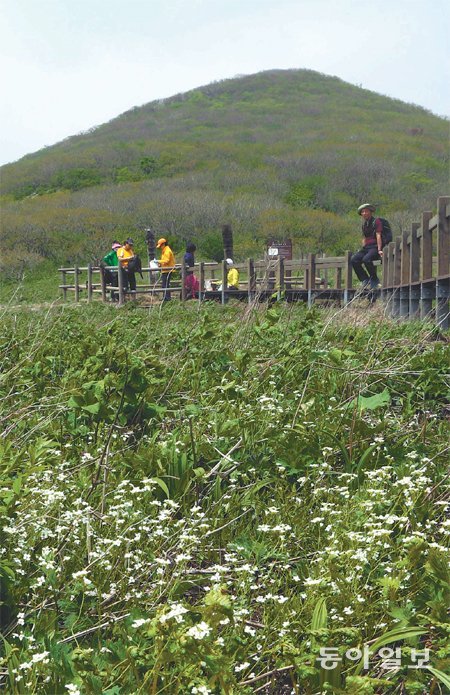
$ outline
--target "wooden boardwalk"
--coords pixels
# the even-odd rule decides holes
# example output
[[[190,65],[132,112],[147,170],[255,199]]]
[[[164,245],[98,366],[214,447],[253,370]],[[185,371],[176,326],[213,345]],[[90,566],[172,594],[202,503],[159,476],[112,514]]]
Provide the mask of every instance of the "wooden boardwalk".
[[[421,221],[412,224],[411,230],[405,231],[384,249],[381,290],[363,291],[354,287],[350,251],[339,257],[320,257],[312,253],[307,258],[288,261],[283,259],[256,261],[252,259],[234,265],[240,273],[239,290],[217,289],[226,287],[227,267],[225,261],[218,263],[199,262],[193,269],[199,281],[200,288],[197,301],[212,300],[224,304],[232,298],[252,303],[262,301],[302,301],[310,306],[315,303],[339,303],[345,307],[357,297],[367,297],[371,302],[381,296],[387,315],[394,318],[432,320],[442,329],[449,328],[450,244],[450,195],[437,199],[437,215],[423,211]],[[164,291],[161,286],[159,271],[143,268],[144,281],[137,275],[137,293],[126,292],[123,287],[122,274],[118,273],[118,287],[107,286],[105,282],[104,269],[98,266],[90,265],[85,267],[59,268],[62,277],[60,287],[66,300],[69,292],[73,293],[75,301],[79,302],[82,296],[89,302],[98,296],[103,302],[110,301],[111,293],[116,293],[119,306],[132,297],[150,304],[161,301]],[[170,293],[183,301],[187,301],[184,283],[186,267],[176,265]]]

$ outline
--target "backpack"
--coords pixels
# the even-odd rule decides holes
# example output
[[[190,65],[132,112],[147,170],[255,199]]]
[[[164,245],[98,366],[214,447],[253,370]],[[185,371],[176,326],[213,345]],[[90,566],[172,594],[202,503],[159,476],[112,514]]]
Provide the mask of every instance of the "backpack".
[[[382,224],[382,249],[391,242],[393,241],[393,236],[390,224],[387,219],[380,217],[379,218],[375,218],[380,220]]]
[[[136,254],[128,263],[128,270],[131,272],[140,274],[141,278],[143,278],[142,271],[142,265],[140,257]]]

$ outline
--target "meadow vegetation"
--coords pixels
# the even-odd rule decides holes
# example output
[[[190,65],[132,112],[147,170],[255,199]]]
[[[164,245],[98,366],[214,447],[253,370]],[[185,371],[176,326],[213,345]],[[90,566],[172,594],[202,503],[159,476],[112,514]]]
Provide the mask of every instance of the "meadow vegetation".
[[[98,305],[3,308],[1,326],[0,590],[1,596],[0,687],[15,695],[226,694],[269,693],[273,695],[335,693],[428,695],[447,692],[450,661],[447,609],[450,600],[448,438],[449,426],[448,338],[427,324],[381,322],[376,305],[367,314],[309,310],[297,304],[256,309],[173,303],[163,309]],[[334,670],[325,670],[318,659],[323,648],[335,648],[341,660]],[[401,666],[393,671],[380,657],[380,648],[401,649]],[[430,650],[426,665],[418,667],[414,650]],[[368,665],[359,656],[366,644],[371,651]]]

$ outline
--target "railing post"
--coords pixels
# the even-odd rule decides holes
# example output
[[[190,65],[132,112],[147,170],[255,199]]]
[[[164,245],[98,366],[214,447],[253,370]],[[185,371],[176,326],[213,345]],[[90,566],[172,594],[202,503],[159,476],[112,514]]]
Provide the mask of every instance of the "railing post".
[[[292,284],[291,279],[292,281],[292,270],[291,268],[287,268],[287,270],[285,266],[284,271],[284,284],[285,290],[291,290],[292,288]]]
[[[124,280],[123,275],[124,271],[122,267],[119,262],[118,271],[118,279],[119,301],[119,306],[123,305],[124,303]]]
[[[450,279],[448,278],[441,278],[436,280],[436,324],[440,329],[447,330],[449,327],[449,308],[450,286]]]
[[[393,253],[392,284],[393,288],[392,303],[392,316],[397,319],[400,315],[400,292],[401,270],[401,237],[396,237],[393,243]]]
[[[181,301],[184,303],[186,300],[186,266],[184,262],[183,261],[181,268]]]
[[[390,242],[386,248],[387,262],[387,283],[388,287],[392,289],[394,281],[394,256],[395,242]]]
[[[432,217],[432,212],[428,211],[422,213],[421,238],[421,288],[420,311],[420,317],[423,321],[431,314],[433,301],[435,293],[435,288],[430,288],[430,281],[432,278],[432,236],[429,227],[429,223]]]
[[[221,301],[222,305],[224,305],[226,301],[227,278],[227,265],[225,260],[223,260],[221,269],[222,273],[222,280],[221,287],[222,285],[221,296]]]
[[[436,291],[436,325],[445,330],[449,328],[449,294],[450,252],[450,220],[446,213],[446,209],[450,202],[450,196],[439,197],[437,203],[438,209],[437,244],[437,268]]]
[[[79,292],[80,288],[79,287],[78,280],[79,268],[75,265],[74,272],[74,278],[75,298],[75,302],[79,302]]]
[[[248,303],[251,304],[255,297],[256,282],[254,264],[254,259],[248,259]]]
[[[92,293],[93,295],[92,288],[92,265],[88,263],[88,267],[87,274],[88,274],[87,281],[87,300],[89,304],[92,300]]]
[[[344,258],[344,305],[348,304],[352,299],[352,272],[353,268],[351,263],[352,253],[351,251],[346,251]]]
[[[328,289],[328,268],[324,268],[323,271],[323,281],[324,279],[323,285],[323,289]],[[325,259],[327,254],[323,253],[322,256],[323,259]]]
[[[202,301],[204,292],[205,282],[205,273],[204,262],[200,262],[199,265],[199,291],[198,293],[199,305]]]
[[[411,226],[410,258],[410,282],[412,283],[420,281],[420,246],[419,239],[417,234],[420,224],[415,222]]]
[[[384,305],[387,303],[388,292],[387,288],[388,284],[388,269],[389,261],[388,246],[386,246],[383,252],[382,259],[382,279],[381,298]]]
[[[100,267],[100,273],[101,287],[102,301],[106,303],[106,287],[105,270],[101,265]]]
[[[408,239],[408,232],[404,231],[402,232],[401,247],[401,257],[400,280],[401,284],[400,289],[400,316],[403,320],[409,318],[410,288],[410,249]]]
[[[437,204],[438,208],[437,247],[437,276],[448,276],[450,272],[450,219],[446,213],[447,206],[450,205],[450,196],[444,196],[438,198]]]
[[[62,276],[63,293],[63,297],[64,301],[67,301],[67,297],[66,278],[66,271],[63,270],[62,272],[61,270]]]
[[[316,255],[313,253],[309,253],[308,256],[308,307],[310,308],[314,301],[315,291],[316,281],[315,283],[316,275]]]
[[[410,252],[410,271],[409,269],[410,285],[409,312],[409,318],[415,318],[419,315],[420,297],[420,285],[416,284],[420,281],[420,245],[417,233],[419,227],[419,223],[412,223],[411,228],[410,244],[409,248]]]
[[[281,257],[279,257],[277,263],[277,282],[276,280],[277,288],[277,300],[280,301],[282,297],[284,290],[284,259]]]
[[[428,225],[432,217],[432,212],[422,212],[421,247],[421,263],[422,275],[421,280],[424,281],[431,279],[433,274],[432,271],[432,235]]]
[[[429,283],[422,283],[421,287],[420,308],[420,316],[421,320],[425,320],[430,317],[432,310],[433,299],[435,298],[435,287],[431,287]]]
[[[383,254],[383,261],[386,265],[383,276],[385,287],[384,297],[388,315],[393,316],[393,304],[394,292],[393,288],[394,268],[394,255],[395,243],[391,241],[385,248]]]

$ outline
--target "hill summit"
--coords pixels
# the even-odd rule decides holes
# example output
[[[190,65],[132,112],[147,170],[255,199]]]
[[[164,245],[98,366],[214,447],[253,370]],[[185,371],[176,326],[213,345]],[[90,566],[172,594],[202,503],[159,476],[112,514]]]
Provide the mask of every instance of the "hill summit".
[[[392,99],[311,70],[274,70],[220,81],[133,109],[99,126],[2,167],[3,221],[3,245],[13,239],[36,261],[42,256],[72,262],[91,258],[112,239],[149,226],[171,237],[176,248],[189,239],[195,239],[205,258],[217,254],[218,231],[225,222],[231,224],[239,240],[235,248],[239,257],[257,253],[266,235],[290,236],[297,240],[297,251],[341,252],[356,231],[355,210],[361,201],[371,200],[401,229],[446,190],[448,166],[448,122],[422,108]]]

